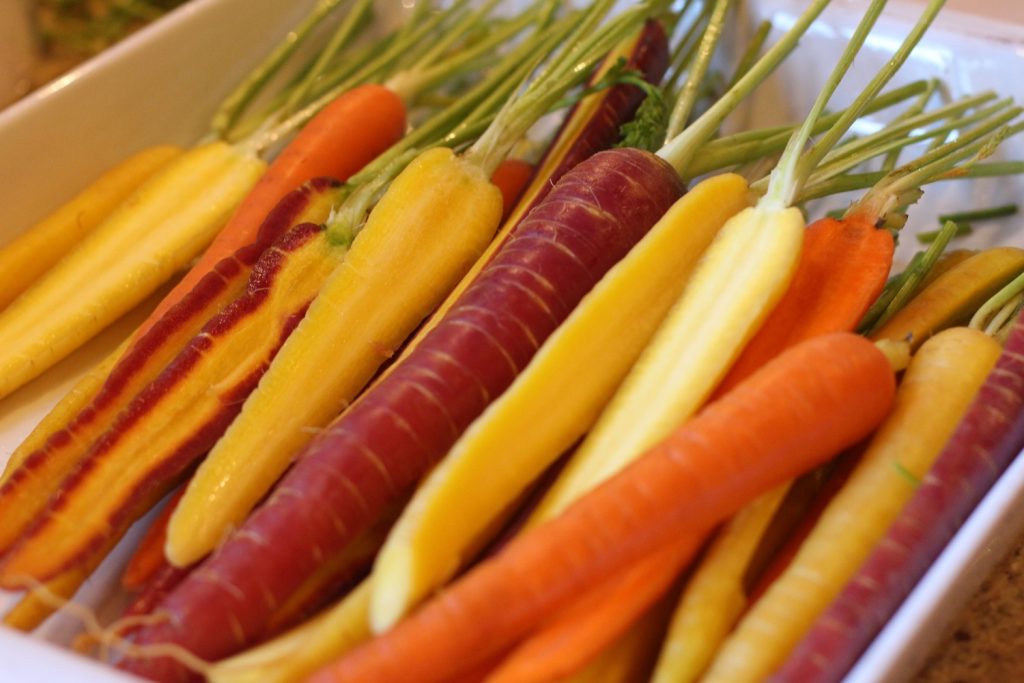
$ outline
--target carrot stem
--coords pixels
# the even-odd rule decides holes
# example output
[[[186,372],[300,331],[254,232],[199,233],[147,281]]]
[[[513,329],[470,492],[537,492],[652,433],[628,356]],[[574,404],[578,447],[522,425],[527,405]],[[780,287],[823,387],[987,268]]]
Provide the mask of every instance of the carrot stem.
[[[669,140],[657,154],[667,161],[681,176],[686,177],[688,168],[695,157],[698,149],[713,136],[726,116],[795,48],[800,38],[828,4],[829,0],[814,0],[786,34],[748,72],[737,84],[724,95],[703,115],[680,134]]]
[[[297,27],[288,33],[286,37],[250,75],[237,86],[218,108],[211,123],[211,129],[222,138],[226,138],[228,132],[248,105],[265,85],[279,70],[318,25],[340,4],[341,0],[318,0],[312,11]]]
[[[367,19],[372,15],[373,0],[356,0],[341,24],[305,75],[288,97],[281,109],[283,113],[292,113],[306,98],[314,84],[323,74],[328,65],[342,48],[347,46],[358,31],[364,27]]]
[[[791,138],[778,164],[772,173],[767,191],[762,200],[766,206],[782,207],[792,206],[799,189],[820,160],[843,136],[863,108],[903,62],[895,60],[875,76],[868,88],[861,93],[854,103],[824,135],[821,141],[805,155],[801,156],[811,136],[813,127],[851,65],[884,6],[886,0],[873,0],[857,27],[819,94],[802,126]]]
[[[690,118],[711,60],[719,41],[731,0],[716,0],[707,26],[700,41],[695,57],[690,66],[687,80],[678,97],[670,117],[668,126],[663,144],[678,135],[685,127]]]

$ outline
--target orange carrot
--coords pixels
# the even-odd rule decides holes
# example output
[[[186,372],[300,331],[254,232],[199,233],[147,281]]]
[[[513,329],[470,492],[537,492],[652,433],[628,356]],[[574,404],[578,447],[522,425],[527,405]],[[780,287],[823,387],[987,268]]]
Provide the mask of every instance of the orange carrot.
[[[817,221],[806,229],[804,244],[794,277],[783,297],[740,356],[715,393],[717,397],[725,394],[769,360],[796,343],[822,334],[855,330],[864,314],[883,289],[892,264],[894,241],[889,231],[876,228],[875,223],[861,212],[840,220],[828,218]]]
[[[528,683],[561,680],[580,671],[646,613],[651,606],[668,591],[672,583],[700,546],[702,535],[688,534],[625,570],[615,575],[586,594],[518,646],[487,679],[488,683]]]
[[[130,559],[122,575],[121,582],[122,587],[130,591],[135,591],[144,587],[160,569],[168,564],[165,558],[163,549],[166,539],[168,521],[184,492],[185,487],[181,486],[172,496],[158,516],[155,518]]]
[[[368,643],[311,678],[316,683],[397,680],[444,681],[500,652],[577,597],[615,572],[684,534],[703,532],[763,492],[807,470],[867,435],[883,418],[892,405],[896,382],[887,359],[873,344],[856,335],[841,333],[817,338],[786,351],[721,400],[708,407],[640,459],[575,504],[560,517],[520,537],[382,637]]]
[[[491,176],[491,182],[498,187],[502,194],[503,200],[503,209],[502,222],[506,219],[515,207],[521,195],[532,178],[536,168],[529,163],[520,159],[506,158],[498,167]]]
[[[223,259],[231,256],[240,248],[255,241],[262,221],[284,196],[309,180],[323,176],[345,180],[400,139],[406,130],[406,112],[404,103],[394,92],[380,85],[366,84],[348,91],[338,97],[316,115],[270,165],[260,180],[238,207],[232,217],[193,267],[161,302],[134,334],[134,339],[139,339],[173,306],[178,302]]]

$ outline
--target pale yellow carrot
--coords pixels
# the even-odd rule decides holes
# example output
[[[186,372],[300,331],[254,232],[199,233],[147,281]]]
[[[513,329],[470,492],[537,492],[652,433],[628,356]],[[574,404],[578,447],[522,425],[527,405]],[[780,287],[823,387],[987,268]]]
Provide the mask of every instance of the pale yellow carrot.
[[[206,246],[263,170],[265,163],[222,143],[210,143],[181,155],[142,185],[68,255],[0,314],[0,337],[5,341],[0,353],[0,397],[6,396],[47,369],[137,304],[184,266]]]
[[[903,377],[892,413],[876,433],[849,480],[831,502],[789,566],[745,616],[719,652],[702,681],[738,683],[762,680],[776,669],[860,565],[886,531],[942,449],[1001,352],[999,344],[979,331],[953,327],[934,336],[921,347]]]
[[[665,638],[652,679],[653,683],[680,683],[697,680],[713,657],[715,652],[748,605],[744,577],[763,536],[790,487],[787,483],[762,496],[745,508],[724,526],[687,583]]]
[[[509,389],[470,428],[421,487],[392,532],[375,565],[372,617],[375,630],[385,629],[454,574],[487,527],[560,453],[586,432],[682,290],[688,274],[723,223],[747,205],[747,185],[738,175],[723,175],[702,182],[681,198],[636,247],[600,281],[560,328],[547,341]]]
[[[95,229],[113,210],[144,182],[182,153],[181,148],[171,145],[160,145],[137,152],[104,173],[73,198],[0,249],[0,311],[4,308]]]

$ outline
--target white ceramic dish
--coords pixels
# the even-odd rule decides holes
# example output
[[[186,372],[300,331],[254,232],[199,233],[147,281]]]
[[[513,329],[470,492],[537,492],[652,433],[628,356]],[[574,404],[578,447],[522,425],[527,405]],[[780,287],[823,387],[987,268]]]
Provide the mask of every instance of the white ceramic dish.
[[[103,169],[137,149],[159,142],[190,143],[202,135],[217,100],[304,11],[314,0],[196,0],[92,62],[0,114],[0,243],[69,197]],[[932,639],[942,632],[936,625],[955,612],[1024,524],[1024,507],[1012,503],[1024,494],[1024,459],[1019,459],[999,482],[849,678],[856,681],[900,680],[912,676]],[[953,95],[993,88],[1024,100],[1024,83],[1005,76],[1019,71],[1024,39],[1024,14],[1003,16],[1003,2],[953,1],[896,82],[936,76],[947,80]],[[798,52],[737,117],[747,124],[791,119],[805,111],[843,45],[866,0],[838,0],[805,39]],[[37,683],[57,681],[115,682],[130,679],[55,646],[67,644],[77,625],[72,618],[57,617],[31,638],[0,628],[0,679],[5,683]],[[103,356],[132,326],[130,318],[0,405],[0,457],[2,461],[83,369]],[[907,231],[933,229],[937,213],[1015,201],[1024,195],[1024,181],[1018,179],[934,188],[914,213]],[[890,55],[924,0],[893,0],[843,92],[849,93]],[[806,3],[799,0],[751,0],[742,27],[769,17],[783,29]],[[124,552],[114,554],[77,597],[84,604],[100,607],[114,586]],[[1011,219],[978,229],[968,243],[971,247],[1002,243],[1024,244],[1024,232]],[[1002,154],[1024,159],[1024,142],[1013,140]],[[917,247],[909,234],[903,240],[901,259]],[[13,597],[0,595],[0,611],[7,608]],[[737,52],[742,42],[742,30],[734,37]]]

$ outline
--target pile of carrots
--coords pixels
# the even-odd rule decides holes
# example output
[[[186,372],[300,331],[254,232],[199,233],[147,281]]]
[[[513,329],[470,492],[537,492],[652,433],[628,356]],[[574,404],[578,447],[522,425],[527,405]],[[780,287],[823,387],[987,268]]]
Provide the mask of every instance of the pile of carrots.
[[[790,53],[830,0],[813,0],[774,44],[763,26],[733,73],[715,78],[710,65],[737,4],[729,0],[646,1],[616,12],[608,0],[578,10],[541,0],[509,16],[497,2],[419,3],[408,23],[379,38],[358,40],[371,12],[368,0],[320,0],[305,21],[225,101],[211,126],[213,140],[188,151],[162,146],[131,157],[0,251],[0,333],[13,342],[0,353],[0,395],[17,402],[20,388],[180,271],[188,270],[115,352],[87,373],[12,453],[0,480],[0,586],[19,595],[4,624],[31,632],[62,608],[76,612],[79,590],[118,544],[137,543],[121,578],[129,605],[107,624],[91,618],[77,644],[115,666],[154,681],[682,681],[839,680],[993,480],[1024,444],[1024,250],[1004,246],[977,252],[946,249],[971,222],[1012,212],[1002,209],[950,218],[904,269],[893,262],[923,187],[936,181],[1020,172],[1021,164],[986,162],[1003,140],[1023,130],[1020,107],[989,92],[935,106],[936,81],[885,89],[945,4],[931,0],[894,55],[845,110],[827,108],[887,3],[871,0],[803,123],[724,135],[722,123]],[[292,82],[254,108],[255,95],[328,20],[337,26]],[[859,117],[889,107],[903,107],[871,135],[847,136]],[[825,217],[810,200],[860,190],[849,207]],[[555,110],[562,120],[553,137],[534,124]]]

